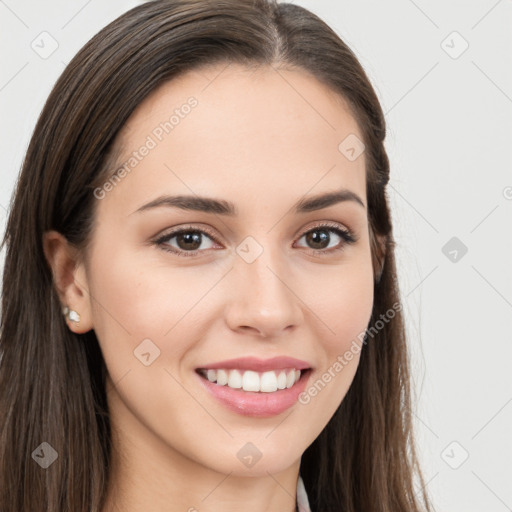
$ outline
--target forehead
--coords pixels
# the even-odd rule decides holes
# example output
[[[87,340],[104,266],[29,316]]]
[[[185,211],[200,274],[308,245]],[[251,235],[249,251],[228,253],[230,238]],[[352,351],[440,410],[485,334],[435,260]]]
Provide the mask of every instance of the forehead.
[[[195,123],[200,125],[202,120],[220,126],[245,127],[244,133],[249,132],[251,127],[266,123],[266,132],[270,135],[277,131],[292,135],[293,124],[299,123],[303,135],[311,137],[316,130],[320,131],[319,135],[324,135],[330,131],[341,135],[348,130],[362,139],[359,127],[352,115],[347,101],[339,94],[318,80],[307,71],[299,68],[281,68],[265,65],[244,66],[234,63],[220,63],[201,67],[178,76],[160,86],[143,101],[128,120],[120,135],[125,140],[127,134],[143,136],[149,129],[148,123],[156,121],[164,122],[192,96],[196,99],[200,108],[194,110],[194,116],[187,124]],[[221,117],[213,119],[219,112]],[[243,116],[252,115],[247,120]],[[252,121],[249,126],[246,121]]]
[[[143,101],[129,119],[118,137],[120,151],[114,169],[124,166],[126,176],[108,195],[109,200],[121,200],[127,207],[134,206],[157,192],[209,194],[236,201],[250,195],[271,199],[272,189],[289,194],[293,202],[306,193],[348,188],[365,198],[365,154],[351,161],[340,148],[348,137],[364,138],[344,99],[307,72],[299,69],[281,69],[265,66],[249,68],[236,64],[223,63],[204,67],[186,73],[162,85]]]

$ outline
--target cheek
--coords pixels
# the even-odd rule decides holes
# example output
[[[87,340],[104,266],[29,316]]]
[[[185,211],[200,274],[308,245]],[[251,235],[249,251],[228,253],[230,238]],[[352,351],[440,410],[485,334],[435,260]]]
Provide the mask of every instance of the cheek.
[[[173,267],[160,257],[142,257],[142,252],[114,249],[115,243],[98,246],[97,256],[93,261],[91,290],[95,329],[110,374],[119,395],[112,394],[112,408],[119,424],[136,425],[136,434],[142,436],[150,429],[169,445],[176,447],[192,459],[202,461],[225,472],[229,472],[233,455],[239,448],[237,439],[229,444],[210,416],[189,393],[193,385],[183,387],[179,382],[190,383],[186,370],[194,359],[195,351],[217,326],[225,328],[223,313],[225,305],[233,301],[233,287],[247,288],[242,276],[238,282],[233,273],[223,280],[230,266],[214,265]],[[357,355],[340,371],[336,371],[335,363],[368,324],[373,301],[373,283],[371,261],[367,254],[359,254],[345,264],[333,265],[308,263],[289,266],[283,278],[293,292],[287,295],[304,312],[297,338],[307,343],[307,353],[314,357],[317,364],[315,376],[308,384],[308,400],[297,404],[297,412],[267,440],[269,429],[262,434],[245,426],[240,427],[241,436],[254,435],[253,441],[263,452],[268,453],[269,468],[278,468],[292,460],[315,439],[335,412],[347,391],[357,368]],[[147,368],[134,358],[134,350],[147,338],[154,341],[160,352],[159,357]],[[203,434],[206,425],[211,425],[210,439]],[[297,445],[286,443],[290,438],[297,439]],[[329,368],[334,368],[334,376],[329,377]],[[132,415],[138,419],[138,423],[132,421]]]
[[[312,441],[316,438],[335,413],[351,386],[358,367],[364,334],[371,315],[373,304],[373,275],[369,257],[358,264],[345,266],[316,281],[319,286],[310,288],[310,301],[308,305],[317,319],[313,325],[317,326],[315,338],[317,345],[317,366],[312,374],[304,391],[299,397],[299,411],[303,418],[303,435]]]
[[[311,396],[323,395],[316,403],[322,405],[319,415],[325,415],[326,422],[341,401],[351,384],[358,367],[364,334],[370,319],[373,306],[373,276],[370,258],[358,264],[341,268],[338,272],[317,281],[318,286],[311,289],[309,293],[311,300],[308,304],[312,312],[318,319],[315,323],[318,327],[316,338],[320,346],[318,364],[314,378],[321,380],[312,392]],[[322,392],[325,387],[328,391]]]
[[[139,252],[134,250],[107,250],[97,244],[96,255],[92,260],[91,306],[93,311],[94,329],[102,348],[107,365],[119,371],[133,362],[134,352],[144,340],[150,339],[160,351],[160,364],[165,360],[177,363],[199,331],[198,313],[205,317],[205,308],[210,308],[208,300],[201,300],[219,279],[215,272],[189,267],[171,267],[156,253],[148,257],[147,248]],[[104,254],[108,254],[108,262],[102,260]],[[111,246],[120,247],[113,242]]]
[[[324,334],[321,339],[324,347],[325,354],[331,359],[349,346],[366,328],[370,318],[373,305],[373,277],[371,265],[369,261],[356,265],[352,265],[326,275],[322,278],[316,280],[316,286],[310,286],[307,295],[309,299],[307,303],[312,315],[316,315],[317,319],[316,325],[323,325]]]
[[[97,246],[96,257],[92,259],[93,277],[91,289],[92,304],[96,334],[100,340],[120,340],[126,340],[132,351],[145,339],[153,339],[169,356],[178,355],[187,339],[179,335],[180,344],[174,340],[184,327],[194,325],[194,334],[192,338],[200,336],[201,318],[212,318],[222,308],[220,303],[230,295],[216,295],[225,285],[218,282],[226,268],[214,268],[210,265],[171,267],[156,251],[149,259],[144,252],[116,250],[112,248],[121,246],[112,242],[108,248]],[[343,351],[367,326],[373,303],[373,277],[370,257],[363,257],[358,258],[346,265],[310,265],[297,268],[288,276],[304,314],[305,329],[314,328],[314,336],[321,340],[324,355],[329,359]],[[108,254],[108,261],[101,261],[101,254]],[[229,286],[238,286],[234,281]],[[219,284],[218,290],[212,290]]]

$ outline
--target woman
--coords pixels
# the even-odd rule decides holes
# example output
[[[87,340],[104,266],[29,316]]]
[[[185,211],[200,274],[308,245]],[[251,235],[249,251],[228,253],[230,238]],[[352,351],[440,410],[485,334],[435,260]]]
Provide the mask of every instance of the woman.
[[[46,510],[90,511],[189,510],[431,511],[426,492],[414,492],[415,473],[424,489],[412,434],[407,350],[395,267],[392,230],[385,189],[389,174],[383,113],[368,78],[352,52],[327,25],[302,7],[262,0],[184,1],[153,0],[131,10],[100,31],[74,58],[55,85],[35,129],[15,193],[6,231],[0,378],[1,428],[0,508],[3,512]]]

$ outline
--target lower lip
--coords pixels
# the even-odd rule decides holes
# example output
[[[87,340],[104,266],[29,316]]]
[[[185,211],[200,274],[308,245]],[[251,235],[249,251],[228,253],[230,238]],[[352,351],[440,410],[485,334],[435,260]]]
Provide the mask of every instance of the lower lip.
[[[221,386],[211,382],[197,373],[196,374],[205,387],[219,402],[232,411],[245,416],[260,417],[269,417],[277,415],[292,407],[297,401],[299,396],[305,389],[311,370],[301,372],[301,377],[292,387],[270,393],[245,391],[228,387],[227,385]]]

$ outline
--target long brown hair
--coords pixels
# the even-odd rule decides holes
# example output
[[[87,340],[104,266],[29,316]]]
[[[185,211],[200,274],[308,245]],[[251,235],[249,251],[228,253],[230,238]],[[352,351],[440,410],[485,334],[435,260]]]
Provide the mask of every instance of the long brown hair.
[[[298,68],[309,72],[347,101],[364,137],[369,225],[375,278],[373,311],[370,326],[399,302],[391,221],[386,194],[390,166],[383,144],[386,129],[384,116],[375,92],[355,55],[323,21],[302,7],[270,0],[153,0],[134,8],[105,27],[80,50],[56,83],[37,122],[15,190],[2,246],[6,246],[3,286],[0,350],[0,508],[1,512],[42,511],[99,512],[104,505],[110,472],[111,432],[105,390],[106,369],[94,330],[78,335],[67,328],[50,269],[45,260],[42,243],[44,231],[58,230],[85,255],[94,225],[95,204],[94,187],[106,181],[118,133],[139,103],[161,84],[191,69],[218,62]],[[412,430],[409,364],[402,313],[395,306],[395,316],[364,343],[357,373],[342,403],[320,435],[303,453],[300,469],[313,511],[417,512],[431,509],[415,450]],[[45,441],[57,452],[58,458],[46,471],[35,463],[34,452]],[[417,476],[421,488],[417,496],[413,480]],[[384,247],[376,243],[377,235],[385,241]]]

